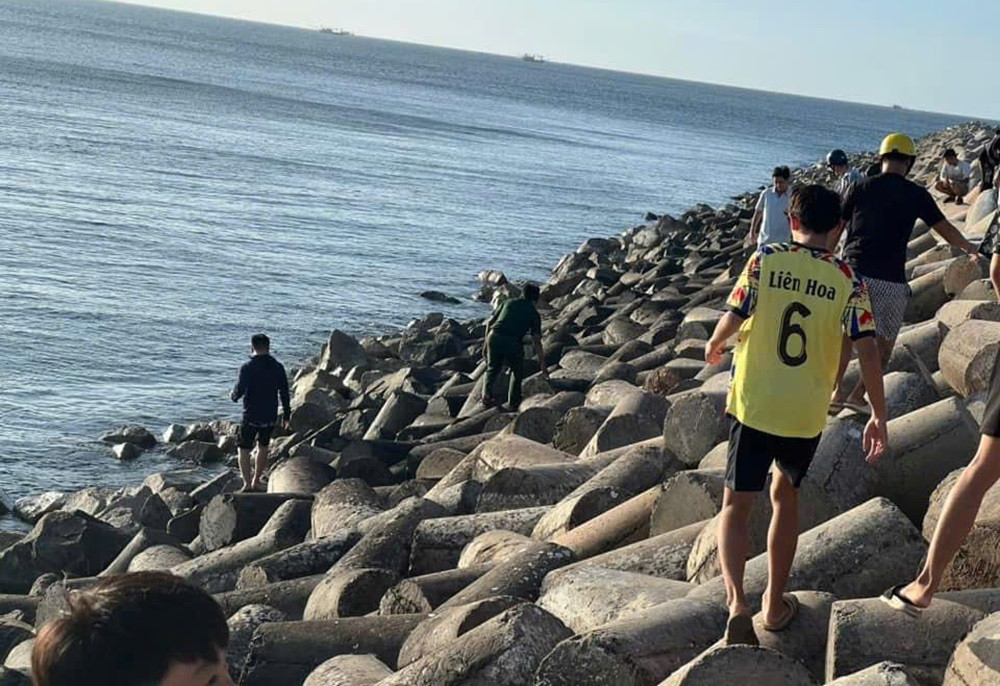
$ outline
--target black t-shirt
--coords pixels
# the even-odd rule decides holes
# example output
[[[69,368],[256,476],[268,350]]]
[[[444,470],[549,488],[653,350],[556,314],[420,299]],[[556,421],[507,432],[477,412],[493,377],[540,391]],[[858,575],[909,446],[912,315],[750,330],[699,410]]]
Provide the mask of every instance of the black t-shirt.
[[[844,256],[853,269],[863,276],[899,283],[906,282],[905,271],[906,251],[916,220],[921,219],[932,227],[944,220],[944,216],[931,195],[926,189],[897,174],[882,174],[857,183],[844,201],[843,218],[847,223],[847,234]]]

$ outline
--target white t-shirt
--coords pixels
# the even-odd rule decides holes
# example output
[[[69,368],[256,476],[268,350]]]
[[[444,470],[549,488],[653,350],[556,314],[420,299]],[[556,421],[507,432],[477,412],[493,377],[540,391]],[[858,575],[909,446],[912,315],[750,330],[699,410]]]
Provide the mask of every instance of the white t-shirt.
[[[940,179],[946,181],[969,181],[972,171],[970,164],[963,160],[959,160],[956,165],[950,165],[946,162],[943,163],[940,175]]]
[[[788,218],[786,214],[791,194],[790,190],[786,190],[783,194],[779,195],[772,186],[761,193],[755,209],[762,212],[762,222],[759,230],[758,245],[763,245],[771,243],[791,242],[791,232]]]

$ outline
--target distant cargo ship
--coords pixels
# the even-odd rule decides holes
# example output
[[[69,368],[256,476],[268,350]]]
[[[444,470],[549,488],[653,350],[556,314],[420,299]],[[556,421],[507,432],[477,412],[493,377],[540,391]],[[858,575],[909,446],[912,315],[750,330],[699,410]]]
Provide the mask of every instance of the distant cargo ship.
[[[333,28],[323,27],[319,29],[321,33],[333,35],[338,36],[350,36],[354,35],[352,32],[345,29],[339,28]]]
[[[528,62],[537,63],[545,63],[545,58],[541,55],[524,53],[521,58],[521,59]]]

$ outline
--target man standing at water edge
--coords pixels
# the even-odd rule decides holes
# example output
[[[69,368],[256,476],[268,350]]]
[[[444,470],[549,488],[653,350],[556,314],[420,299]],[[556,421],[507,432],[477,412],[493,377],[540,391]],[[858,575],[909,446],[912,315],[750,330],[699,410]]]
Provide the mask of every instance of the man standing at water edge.
[[[501,303],[487,323],[485,338],[485,352],[487,367],[482,402],[488,408],[497,404],[491,393],[504,366],[509,368],[511,376],[508,397],[509,409],[516,410],[521,402],[524,373],[524,335],[530,333],[542,375],[548,377],[541,337],[541,319],[536,307],[540,294],[538,286],[529,284],[524,287],[522,298],[507,300]]]
[[[929,192],[921,186],[905,179],[916,159],[916,147],[912,139],[902,133],[892,133],[884,139],[880,148],[882,172],[879,176],[867,178],[855,187],[843,205],[842,218],[847,224],[847,236],[844,253],[846,260],[867,285],[877,326],[877,339],[884,366],[888,361],[903,321],[910,293],[905,271],[907,246],[917,219],[921,219],[950,244],[975,257],[977,250],[945,217]],[[835,410],[841,405],[861,406],[866,385],[861,380],[849,394],[840,384],[851,355],[850,341],[845,338],[836,390],[831,401]]]
[[[277,423],[279,395],[283,412],[283,423],[287,429],[290,416],[290,402],[288,381],[285,369],[270,353],[270,342],[268,337],[261,333],[251,337],[251,359],[242,365],[236,385],[231,394],[233,402],[243,399],[243,413],[239,436],[239,464],[244,482],[243,491],[261,490],[261,481],[268,465],[268,452],[271,435]],[[255,442],[257,447],[256,459],[251,477],[251,451]]]
[[[718,533],[718,546],[730,614],[725,639],[727,644],[759,644],[742,584],[750,542],[750,518],[755,495],[764,488],[770,470],[773,512],[768,537],[768,583],[762,599],[763,629],[779,632],[789,626],[798,611],[798,599],[784,592],[795,553],[799,531],[797,490],[808,469],[826,422],[829,397],[838,371],[842,331],[857,343],[864,377],[870,388],[872,418],[865,429],[863,442],[869,464],[875,462],[886,448],[886,413],[874,322],[865,285],[846,264],[826,250],[828,235],[840,222],[840,201],[835,192],[816,184],[797,189],[789,204],[792,243],[764,245],[751,257],[728,300],[730,310],[722,317],[705,349],[706,362],[718,365],[727,340],[739,332],[726,411],[732,417],[725,489]]]
[[[761,192],[751,222],[749,242],[758,246],[770,243],[790,242],[791,238],[788,218],[786,214],[789,200],[789,184],[791,173],[787,165],[774,168],[772,176],[773,186]]]

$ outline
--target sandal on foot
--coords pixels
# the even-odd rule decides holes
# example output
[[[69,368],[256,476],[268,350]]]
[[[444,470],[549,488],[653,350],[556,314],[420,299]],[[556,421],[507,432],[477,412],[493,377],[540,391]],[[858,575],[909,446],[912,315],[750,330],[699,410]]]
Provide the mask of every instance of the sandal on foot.
[[[868,404],[848,402],[844,402],[842,409],[846,409],[867,416],[871,416],[871,410]]]
[[[831,402],[829,405],[828,414],[834,416],[840,413],[845,407],[844,403],[840,402]]]
[[[759,646],[759,640],[754,629],[752,618],[748,615],[737,615],[729,619],[727,625],[724,640],[726,645],[742,645]]]
[[[780,620],[774,623],[762,623],[762,627],[766,630],[772,632],[778,632],[787,628],[797,615],[799,610],[799,601],[796,596],[789,594],[784,594],[781,599],[786,611]]]
[[[880,600],[895,610],[902,612],[913,618],[919,618],[924,610],[901,595],[901,591],[906,585],[898,585],[886,590],[880,597]]]

